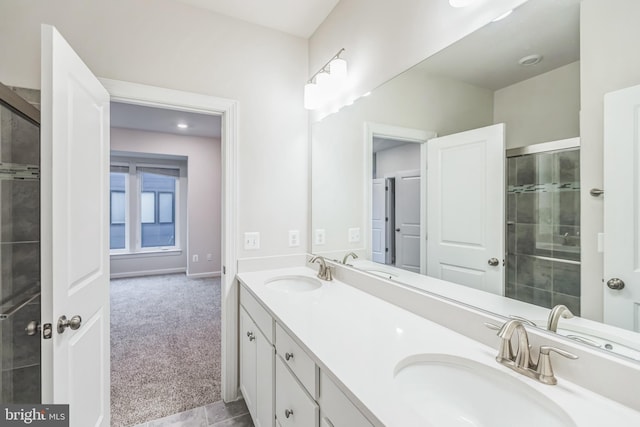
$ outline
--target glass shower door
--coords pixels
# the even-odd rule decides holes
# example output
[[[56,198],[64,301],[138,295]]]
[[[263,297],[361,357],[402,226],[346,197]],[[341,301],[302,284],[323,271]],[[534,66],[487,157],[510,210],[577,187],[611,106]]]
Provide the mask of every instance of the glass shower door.
[[[507,259],[505,296],[548,308],[564,303],[576,316],[580,314],[580,171],[579,148],[566,148],[558,150],[523,154],[515,150],[515,155],[509,150],[507,162]]]
[[[0,262],[1,266],[0,281],[0,403],[41,403],[41,379],[40,375],[41,345],[39,328],[40,322],[40,184],[39,174],[40,152],[40,133],[37,121],[20,112],[18,103],[6,97],[8,89],[0,84]]]

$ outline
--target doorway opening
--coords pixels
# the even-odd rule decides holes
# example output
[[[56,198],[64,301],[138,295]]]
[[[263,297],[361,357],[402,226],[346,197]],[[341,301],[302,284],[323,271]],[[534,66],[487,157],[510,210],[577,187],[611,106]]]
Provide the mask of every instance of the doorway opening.
[[[182,111],[168,106],[151,106],[117,102],[111,102],[110,241],[111,267],[111,425],[122,426],[137,424],[208,405],[221,400],[221,340],[222,205],[221,115]]]

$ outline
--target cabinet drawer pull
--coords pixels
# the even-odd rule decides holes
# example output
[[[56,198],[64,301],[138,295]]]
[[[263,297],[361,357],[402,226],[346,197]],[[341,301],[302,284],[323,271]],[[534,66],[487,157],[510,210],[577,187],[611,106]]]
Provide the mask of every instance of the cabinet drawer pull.
[[[285,417],[288,418],[293,415],[293,411],[288,409],[285,409],[284,414],[285,412]]]
[[[247,334],[248,339],[249,337],[249,341],[251,341],[255,340],[255,337],[253,332],[248,331]]]
[[[288,361],[294,357],[293,353],[291,353],[287,352],[286,354],[285,352],[285,359]]]

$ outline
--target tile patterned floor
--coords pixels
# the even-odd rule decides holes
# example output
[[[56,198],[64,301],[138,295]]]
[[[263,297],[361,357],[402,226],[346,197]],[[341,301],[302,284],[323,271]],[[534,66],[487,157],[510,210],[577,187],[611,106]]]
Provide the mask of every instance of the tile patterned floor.
[[[134,426],[135,427],[255,427],[246,407],[244,400],[240,400],[227,404],[221,401],[212,404],[176,414],[163,418]]]

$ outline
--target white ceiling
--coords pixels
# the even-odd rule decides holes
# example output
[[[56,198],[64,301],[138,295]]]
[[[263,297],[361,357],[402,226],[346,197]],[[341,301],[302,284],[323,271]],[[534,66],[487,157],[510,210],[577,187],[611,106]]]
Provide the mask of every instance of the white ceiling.
[[[579,8],[580,0],[535,0],[524,4],[503,20],[489,24],[419,64],[417,68],[433,74],[446,76],[494,91],[579,60]],[[518,64],[519,59],[530,54],[540,54],[544,59],[537,65],[525,67]]]
[[[207,0],[176,0],[183,3],[202,8],[224,15],[305,38],[309,38],[329,14],[339,0]]]
[[[212,115],[202,114],[123,103],[111,102],[111,126],[113,127],[183,135],[216,138],[220,138],[221,134],[221,117]],[[189,126],[185,129],[181,129],[177,127],[178,123],[184,123]]]
[[[372,149],[373,153],[377,153],[377,152],[394,148],[411,143],[406,141],[387,138],[377,137],[373,137],[373,145]]]

